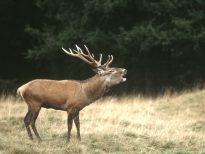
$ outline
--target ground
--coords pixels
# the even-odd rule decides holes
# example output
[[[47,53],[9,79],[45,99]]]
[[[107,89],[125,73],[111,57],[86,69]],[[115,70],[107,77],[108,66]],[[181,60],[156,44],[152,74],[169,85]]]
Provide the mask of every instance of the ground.
[[[114,97],[108,97],[101,99],[87,107],[80,112],[81,128],[81,134],[82,140],[80,143],[76,138],[76,131],[75,126],[73,127],[71,140],[69,144],[66,143],[67,128],[67,124],[66,120],[67,116],[66,112],[53,110],[42,109],[36,123],[37,128],[43,141],[39,143],[36,141],[30,141],[27,135],[23,120],[27,110],[27,105],[22,101],[11,96],[5,98],[3,95],[0,100],[0,154],[6,153],[19,153],[23,154],[30,153],[81,153],[90,154],[94,153],[99,154],[116,153],[120,154],[127,153],[125,154],[146,153],[205,153],[205,90],[195,90],[191,92],[185,92],[178,94],[169,94],[169,93],[157,98],[145,98],[138,95]]]

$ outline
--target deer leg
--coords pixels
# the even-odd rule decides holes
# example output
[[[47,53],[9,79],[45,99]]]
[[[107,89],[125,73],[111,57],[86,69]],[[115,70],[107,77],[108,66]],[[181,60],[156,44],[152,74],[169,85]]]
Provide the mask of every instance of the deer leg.
[[[24,119],[24,121],[28,135],[31,140],[33,140],[33,138],[30,128],[30,126],[29,126],[32,115],[31,111],[28,111]]]
[[[77,137],[79,141],[81,140],[80,131],[80,124],[79,115],[79,111],[74,119],[75,124],[77,131]]]
[[[31,121],[31,128],[32,126],[33,131],[37,138],[40,143],[42,141],[40,136],[39,135],[35,125],[36,120],[39,114],[41,107],[40,107],[38,108],[32,112],[32,116],[33,114]]]
[[[68,117],[67,121],[68,131],[67,142],[71,141],[70,140],[71,132],[73,121],[73,117],[72,112],[69,112],[68,110]]]

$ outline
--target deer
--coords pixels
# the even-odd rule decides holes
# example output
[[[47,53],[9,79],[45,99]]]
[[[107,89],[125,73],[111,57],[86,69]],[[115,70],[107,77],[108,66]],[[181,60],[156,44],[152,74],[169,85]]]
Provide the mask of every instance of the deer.
[[[24,122],[29,138],[33,141],[33,135],[31,129],[40,143],[42,140],[36,128],[35,123],[41,109],[42,108],[58,110],[65,111],[67,112],[67,130],[68,128],[67,137],[67,142],[71,141],[70,140],[72,126],[74,121],[77,131],[77,138],[80,142],[81,138],[80,131],[80,123],[79,112],[85,107],[96,101],[98,99],[102,97],[105,93],[109,91],[110,87],[114,86],[126,81],[125,74],[126,76],[127,70],[124,68],[110,67],[110,65],[113,61],[113,55],[108,55],[107,61],[102,65],[102,54],[100,54],[99,60],[96,60],[93,53],[90,52],[86,45],[84,45],[86,52],[76,45],[76,49],[69,48],[69,51],[68,51],[62,47],[62,49],[67,55],[78,58],[88,64],[94,69],[95,75],[85,80],[59,80],[39,79],[35,79],[21,86],[17,89],[17,93],[26,103],[28,107],[28,110],[24,118]]]

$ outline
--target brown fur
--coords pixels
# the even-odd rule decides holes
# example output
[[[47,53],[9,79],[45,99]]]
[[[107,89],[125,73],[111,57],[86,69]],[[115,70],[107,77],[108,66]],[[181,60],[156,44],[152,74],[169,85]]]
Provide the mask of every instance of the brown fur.
[[[71,80],[63,80],[59,81],[55,80],[49,80],[41,79],[33,80],[25,84],[18,88],[17,93],[24,99],[28,106],[28,112],[26,115],[24,120],[29,137],[33,139],[32,132],[31,134],[30,125],[33,130],[39,141],[42,141],[37,131],[35,126],[35,122],[40,111],[41,107],[50,108],[66,111],[68,112],[68,130],[69,128],[68,137],[68,142],[70,139],[70,133],[72,126],[73,119],[77,128],[78,139],[80,139],[80,130],[79,115],[79,111],[100,97],[105,93],[106,89],[106,85],[104,80],[100,79],[99,75],[95,75],[95,76],[86,80],[81,81]]]

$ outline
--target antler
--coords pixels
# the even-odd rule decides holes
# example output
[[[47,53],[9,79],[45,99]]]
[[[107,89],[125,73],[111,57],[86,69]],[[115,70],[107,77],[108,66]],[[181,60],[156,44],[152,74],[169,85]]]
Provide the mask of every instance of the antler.
[[[79,58],[90,65],[97,68],[107,69],[112,62],[113,61],[113,57],[112,55],[108,55],[108,60],[103,65],[101,64],[102,60],[102,54],[100,54],[100,56],[99,60],[95,60],[94,55],[95,54],[91,53],[90,52],[86,45],[84,45],[84,46],[86,50],[87,54],[85,54],[79,46],[75,45],[77,50],[73,49],[73,50],[69,48],[69,51],[68,51],[62,47],[62,50],[67,54],[71,56],[77,57]]]
[[[108,59],[106,63],[103,64],[103,67],[108,68],[109,68],[109,66],[112,62],[114,58],[113,57],[112,55],[108,55]]]

